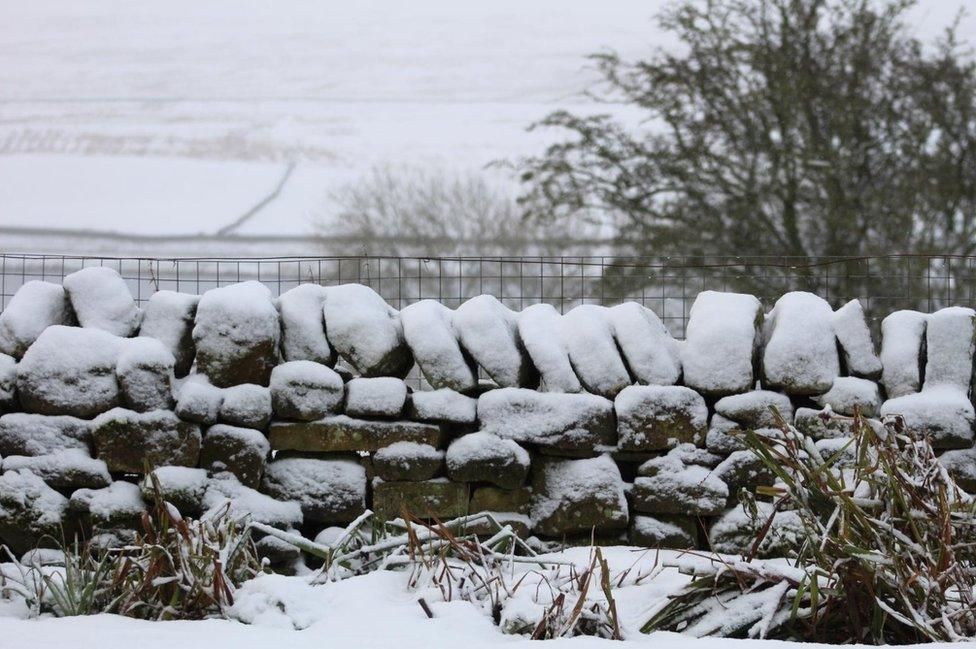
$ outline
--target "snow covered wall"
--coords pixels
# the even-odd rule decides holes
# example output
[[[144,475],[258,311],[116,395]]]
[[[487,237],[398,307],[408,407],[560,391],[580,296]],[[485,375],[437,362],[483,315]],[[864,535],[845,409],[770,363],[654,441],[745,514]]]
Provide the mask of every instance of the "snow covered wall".
[[[475,297],[454,310],[428,299],[396,312],[368,287],[302,285],[277,298],[255,281],[213,289],[200,297],[160,290],[140,309],[115,271],[91,267],[65,278],[63,286],[35,281],[24,285],[0,316],[0,539],[17,553],[78,530],[111,545],[130,536],[147,504],[148,471],[153,471],[168,500],[192,517],[229,507],[234,514],[325,541],[368,508],[387,518],[403,513],[442,518],[488,510],[524,533],[553,539],[596,538],[648,546],[745,551],[751,543],[752,523],[738,504],[738,491],[772,483],[774,476],[742,445],[742,431],[776,435],[773,407],[832,454],[850,433],[849,424],[822,414],[902,415],[907,426],[931,434],[947,467],[966,489],[976,487],[972,385],[976,312],[956,306],[933,313],[897,312],[885,318],[880,351],[876,348],[859,302],[836,309],[810,293],[787,293],[766,313],[756,297],[704,291],[692,307],[686,341],[674,340],[655,313],[637,304],[579,306],[563,315],[545,304],[514,312],[490,295]],[[289,571],[300,558],[295,549],[264,536],[257,545],[275,568]],[[782,511],[765,552],[790,541],[797,522]],[[411,390],[404,378],[416,367],[424,388]]]

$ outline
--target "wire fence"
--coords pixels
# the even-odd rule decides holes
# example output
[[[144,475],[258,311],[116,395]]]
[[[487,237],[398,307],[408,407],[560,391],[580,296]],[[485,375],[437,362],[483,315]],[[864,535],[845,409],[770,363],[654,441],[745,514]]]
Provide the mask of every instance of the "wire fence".
[[[875,327],[882,317],[897,309],[933,310],[950,305],[973,305],[976,301],[976,257],[944,255],[896,255],[865,257],[798,258],[759,256],[678,256],[654,258],[632,258],[601,256],[545,257],[409,257],[351,256],[249,258],[144,258],[22,254],[0,254],[0,296],[3,309],[20,286],[31,279],[59,282],[68,274],[88,266],[107,266],[116,269],[128,283],[135,299],[142,304],[158,289],[197,293],[245,280],[260,280],[277,295],[306,281],[328,286],[355,281],[372,287],[396,309],[426,298],[438,299],[451,308],[476,295],[490,292],[515,311],[538,302],[548,302],[563,312],[579,304],[611,304],[634,300],[655,311],[677,337],[683,336],[691,305],[699,292],[709,290],[752,292],[768,307],[785,291],[802,290],[819,294],[835,306],[859,297]]]

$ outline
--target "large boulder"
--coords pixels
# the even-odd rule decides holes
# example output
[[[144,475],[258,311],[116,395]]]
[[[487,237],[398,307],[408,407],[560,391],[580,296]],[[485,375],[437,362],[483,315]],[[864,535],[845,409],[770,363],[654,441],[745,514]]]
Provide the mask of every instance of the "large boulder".
[[[99,329],[87,329],[57,325],[47,328],[27,351],[18,366],[17,391],[21,404],[26,411],[49,415],[67,415],[89,418],[116,406],[120,397],[115,371],[117,361],[124,340]]]
[[[540,390],[550,392],[576,393],[582,391],[582,386],[571,364],[568,347],[561,334],[561,316],[551,304],[539,303],[525,308],[518,314],[517,325],[520,338],[530,358],[540,377]]]
[[[344,384],[339,374],[325,365],[307,360],[298,360],[284,363],[274,368],[270,380],[270,390],[273,412],[280,417],[308,421],[341,411],[344,393]]]
[[[227,472],[233,473],[243,485],[254,488],[260,484],[266,459],[270,453],[270,444],[262,432],[258,430],[219,424],[209,428],[203,438],[200,456],[200,466],[214,473]]]
[[[881,379],[889,399],[917,392],[921,389],[923,373],[923,354],[928,315],[917,311],[901,310],[893,313],[884,318],[881,325],[882,335],[881,359],[883,367]]]
[[[58,451],[52,454],[32,456],[5,456],[2,462],[2,471],[28,470],[44,480],[51,487],[62,490],[72,490],[84,487],[97,488],[107,486],[112,480],[105,463],[101,460],[92,458],[87,450],[74,448]]]
[[[374,290],[359,284],[344,284],[328,288],[324,309],[327,337],[333,348],[363,376],[405,376],[413,364],[412,356],[403,335],[403,327],[398,314]]]
[[[117,361],[116,374],[121,392],[122,402],[125,407],[142,412],[161,409],[171,409],[173,405],[172,386],[174,379],[175,359],[162,343],[154,338],[139,337],[125,340]]]
[[[275,460],[267,465],[261,491],[281,500],[292,500],[300,503],[304,519],[308,522],[323,523],[348,523],[364,512],[366,505],[366,472],[359,462],[349,459],[336,459],[328,460],[298,457]]]
[[[411,419],[420,421],[460,425],[473,424],[477,421],[477,400],[447,388],[437,390],[425,391],[418,391],[411,393],[407,408],[407,416]]]
[[[353,378],[346,386],[346,400],[345,409],[347,414],[354,417],[378,417],[395,418],[400,416],[403,412],[407,397],[407,387],[403,380],[395,377],[386,377],[364,378]]]
[[[472,391],[478,384],[477,366],[471,357],[462,350],[453,321],[453,312],[438,301],[432,300],[421,300],[402,309],[400,313],[405,339],[424,377],[433,388],[447,388],[462,392]]]
[[[444,451],[439,450],[427,444],[420,444],[413,442],[397,442],[377,450],[372,459],[373,470],[376,476],[385,481],[406,481],[417,482],[432,479],[439,473],[444,462]]]
[[[615,400],[619,446],[622,450],[637,451],[654,451],[668,449],[683,443],[703,443],[707,431],[708,411],[705,401],[698,393],[684,386],[648,386],[629,386],[619,393]]]
[[[609,456],[602,455],[594,458],[574,460],[570,459],[540,458],[533,468],[531,512],[532,528],[538,534],[555,537],[588,533],[594,530],[598,533],[626,528],[628,521],[628,509],[623,483],[618,467]]]
[[[404,421],[360,420],[342,414],[308,422],[296,422],[276,421],[271,423],[269,437],[272,449],[311,452],[336,452],[343,451],[372,452],[397,442],[406,441],[439,446],[444,436],[439,426],[425,423]]]
[[[446,462],[448,477],[459,482],[487,482],[506,489],[514,489],[524,484],[529,471],[530,461],[528,452],[511,439],[503,439],[490,433],[476,432],[460,437],[452,442],[446,451]]]
[[[278,300],[281,328],[281,350],[285,361],[308,361],[331,366],[336,362],[336,355],[328,341],[325,329],[324,306],[327,293],[325,287],[315,284],[301,284],[280,295]]]
[[[67,297],[62,286],[37,280],[27,282],[21,286],[0,313],[0,353],[9,355],[19,359],[48,326],[71,324],[72,316]]]
[[[273,368],[277,362],[280,333],[278,314],[268,288],[256,281],[248,281],[207,291],[199,301],[192,335],[196,348],[196,359],[198,370],[209,378],[210,382],[219,387],[226,387],[247,383],[267,385]]]
[[[822,407],[828,406],[836,413],[852,417],[856,408],[862,416],[871,417],[877,416],[881,403],[880,393],[877,383],[870,380],[854,377],[837,377],[829,391],[814,400]]]
[[[481,430],[522,443],[535,444],[555,451],[574,452],[591,452],[599,446],[612,446],[617,442],[612,402],[597,395],[544,393],[526,389],[507,388],[486,392],[479,397],[477,409]]]
[[[373,508],[379,520],[390,520],[401,517],[404,510],[415,516],[422,518],[435,518],[445,521],[468,514],[469,488],[467,484],[438,479],[419,482],[386,482],[376,477],[373,481]]]
[[[631,493],[633,506],[636,511],[654,514],[674,514],[696,516],[715,516],[724,510],[729,494],[728,486],[710,470],[698,465],[685,465],[673,457],[665,456],[645,462],[639,469],[639,476],[635,479]]]
[[[219,420],[224,423],[247,428],[262,430],[267,428],[272,414],[272,398],[270,388],[253,384],[240,384],[223,390],[223,399],[220,406],[219,415]]]
[[[164,290],[154,293],[148,300],[139,333],[139,337],[149,337],[158,340],[174,356],[174,372],[177,377],[182,377],[189,373],[195,356],[195,348],[192,334],[197,307],[201,296]]]
[[[67,507],[67,499],[49,486],[39,477],[27,470],[6,471],[0,477],[0,544],[6,544],[15,555],[19,555],[41,544],[49,547],[57,543],[62,537],[62,525]]]
[[[844,366],[850,374],[856,377],[876,379],[881,375],[882,363],[876,352],[871,333],[866,321],[864,312],[859,300],[853,299],[834,312],[831,321],[836,338],[839,345]]]
[[[633,382],[617,347],[607,308],[601,306],[584,304],[572,309],[561,318],[559,332],[569,352],[570,361],[582,385],[591,393],[612,399],[624,388]]]
[[[680,351],[684,384],[704,395],[719,396],[748,391],[754,387],[757,379],[755,369],[762,338],[761,333],[763,318],[762,307],[758,299],[751,295],[710,291],[702,291],[696,298],[690,310],[685,339]]]
[[[0,416],[0,457],[15,455],[32,456],[53,454],[64,450],[77,449],[90,452],[91,446],[90,421],[68,416],[51,416],[23,413],[10,413]]]
[[[129,337],[135,335],[140,326],[143,314],[137,306],[125,281],[115,270],[107,267],[88,267],[70,274],[64,278],[63,285],[80,326],[87,328],[98,328],[120,337]]]
[[[116,408],[100,415],[92,423],[92,434],[98,458],[105,461],[110,471],[122,473],[142,473],[147,463],[152,468],[167,465],[196,466],[199,455],[201,440],[200,428],[195,424],[183,421],[170,411],[155,411],[140,413],[120,408]]]
[[[677,343],[672,337],[660,318],[652,311],[635,302],[627,302],[610,308],[607,312],[617,344],[632,375],[640,383],[651,385],[674,385],[681,378],[681,366]]]
[[[763,358],[764,386],[770,389],[780,390],[791,395],[817,395],[829,390],[834,380],[840,373],[840,367],[836,339],[833,326],[833,311],[826,301],[812,293],[792,292],[781,296],[768,316],[770,332]]]
[[[527,386],[533,383],[534,369],[519,337],[517,323],[517,315],[492,295],[480,295],[467,300],[456,309],[453,315],[453,322],[463,348],[492,379],[499,387],[516,387]]]

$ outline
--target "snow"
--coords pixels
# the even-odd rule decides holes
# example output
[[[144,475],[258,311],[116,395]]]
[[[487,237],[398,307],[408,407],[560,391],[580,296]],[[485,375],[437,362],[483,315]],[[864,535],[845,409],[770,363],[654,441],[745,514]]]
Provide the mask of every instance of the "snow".
[[[326,288],[316,284],[302,284],[283,293],[278,299],[278,306],[281,324],[281,350],[285,361],[312,361],[330,366],[335,363],[336,357],[328,341],[325,330],[324,307],[326,296]]]
[[[159,409],[169,409],[172,405],[172,384],[174,380],[174,372],[175,360],[172,353],[156,338],[139,337],[130,339],[125,339],[118,357],[116,373],[125,403],[132,409],[144,411]]]
[[[855,376],[870,378],[877,378],[882,370],[881,362],[875,350],[875,346],[870,331],[868,327],[862,306],[858,299],[853,299],[835,311],[832,316],[832,326],[843,355],[845,365],[849,372]]]
[[[477,422],[477,400],[447,388],[437,390],[423,391],[416,391],[410,394],[409,418],[422,421],[466,424]]]
[[[771,410],[775,408],[786,422],[792,422],[794,412],[790,398],[782,393],[765,390],[756,390],[741,394],[724,397],[715,403],[715,412],[725,418],[747,427],[759,428],[776,426],[777,422]]]
[[[613,402],[598,396],[587,394],[573,394],[541,393],[525,389],[508,388],[489,391],[479,397],[477,407],[481,430],[524,443],[544,443],[575,442],[592,447],[593,443],[601,441],[608,432],[612,438],[616,437],[613,427]]]
[[[208,510],[206,516],[212,516],[220,513],[229,507],[229,515],[235,519],[242,519],[246,517],[251,521],[265,524],[284,529],[300,526],[304,518],[299,503],[291,501],[280,501],[241,484],[234,475],[226,472],[212,476],[203,501],[204,510]]]
[[[551,304],[539,303],[527,307],[518,314],[517,324],[520,337],[534,366],[540,374],[540,389],[549,392],[576,393],[582,391],[582,387],[570,361],[568,348],[561,334],[560,315]]]
[[[607,312],[614,333],[614,337],[632,375],[638,382],[651,385],[674,385],[681,376],[681,369],[678,346],[659,317],[652,311],[634,302],[628,302],[610,308]]]
[[[346,359],[357,371],[366,376],[404,376],[412,365],[412,359],[404,339],[402,324],[396,311],[387,305],[383,298],[370,288],[359,284],[345,284],[328,288],[324,310],[328,340],[336,351]]]
[[[899,310],[885,317],[882,322],[882,345],[880,357],[883,367],[881,380],[890,399],[920,391],[922,382],[922,362],[921,358],[928,318],[927,314],[906,310]]]
[[[492,295],[479,295],[464,302],[453,313],[453,322],[462,346],[500,387],[519,387],[529,385],[533,369],[518,335],[516,315]]]
[[[80,326],[101,329],[121,337],[134,336],[139,327],[143,316],[141,309],[137,307],[125,281],[115,270],[107,267],[88,267],[67,275],[63,281],[63,286]]]
[[[861,415],[869,417],[877,416],[881,403],[878,385],[873,381],[855,377],[837,377],[832,386],[825,394],[819,396],[814,400],[822,407],[829,407],[836,413],[847,416],[853,416],[855,407],[859,405]]]
[[[771,323],[771,333],[766,345],[763,359],[764,383],[775,389],[781,389],[790,394],[807,395],[826,392],[840,373],[840,367],[834,330],[832,325],[833,311],[825,300],[811,293],[801,292],[790,292],[779,298],[768,317]]]
[[[245,383],[224,389],[218,417],[221,422],[253,429],[263,429],[267,427],[272,413],[272,401],[270,389],[259,385]]]
[[[751,295],[710,291],[699,292],[690,310],[684,343],[680,349],[684,384],[704,394],[724,395],[750,390],[755,386],[754,357],[760,341],[758,324],[762,313],[761,303]]]
[[[968,395],[973,375],[973,365],[974,343],[976,339],[976,312],[969,308],[957,307],[949,307],[937,311],[928,317],[926,333],[926,361],[923,391],[938,386],[953,386]]]
[[[630,376],[617,348],[607,308],[595,305],[584,304],[576,307],[564,314],[560,322],[559,333],[568,349],[571,363],[581,383],[589,392],[612,399],[625,387],[632,383]]]
[[[130,519],[139,517],[146,508],[139,487],[135,484],[119,480],[104,488],[98,489],[80,489],[71,494],[72,509],[82,508],[92,516],[93,521],[107,523],[121,519]]]
[[[293,500],[300,503],[305,522],[350,522],[366,509],[366,475],[364,467],[356,461],[347,459],[324,459],[292,457],[273,461],[266,466],[262,491],[282,500]]]
[[[88,451],[91,441],[90,424],[87,420],[66,416],[51,416],[23,413],[8,413],[0,417],[0,455],[45,455],[72,448]]]
[[[192,338],[192,331],[196,312],[201,296],[165,290],[160,290],[150,296],[145,308],[144,316],[139,333],[139,337],[150,337],[160,341],[173,356],[175,363],[175,375],[184,377],[189,371],[194,358],[194,346]]]
[[[462,351],[453,322],[453,312],[436,300],[421,300],[402,309],[400,313],[405,338],[416,362],[428,383],[435,388],[448,388],[462,392],[469,391],[477,386],[477,366]]]
[[[206,377],[202,375],[194,375],[184,381],[178,393],[179,395],[175,411],[180,418],[185,420],[203,424],[212,424],[217,421],[224,396],[222,390],[210,384]]]
[[[7,410],[14,410],[16,403],[16,393],[17,365],[16,360],[11,356],[0,354],[0,412]]]
[[[277,365],[272,371],[270,381],[270,392],[273,410],[278,416],[306,420],[313,420],[341,410],[345,387],[341,377],[333,370],[325,365],[308,360],[296,360]]]
[[[64,289],[59,285],[35,280],[27,282],[20,287],[0,314],[0,352],[20,359],[28,348],[48,326],[69,324],[72,316]]]
[[[407,396],[407,387],[402,379],[391,377],[377,377],[375,378],[353,378],[346,386],[346,414],[355,417],[397,417],[402,414]]]

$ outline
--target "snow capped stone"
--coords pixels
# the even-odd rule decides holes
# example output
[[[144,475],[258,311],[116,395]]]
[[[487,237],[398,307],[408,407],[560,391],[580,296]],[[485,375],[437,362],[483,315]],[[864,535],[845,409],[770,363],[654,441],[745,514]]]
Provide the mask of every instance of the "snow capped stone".
[[[772,503],[758,501],[756,504],[758,512],[757,520],[753,520],[744,509],[742,504],[730,509],[714,522],[709,531],[709,544],[715,552],[733,555],[749,555],[760,530],[772,516],[772,522],[768,531],[759,548],[759,556],[763,558],[772,557],[787,557],[792,552],[796,552],[808,537],[801,520],[795,511],[774,512]]]
[[[375,378],[354,378],[346,386],[346,411],[350,416],[359,417],[398,417],[403,411],[407,396],[407,388],[403,380],[393,377],[379,377]]]
[[[123,404],[130,409],[142,412],[159,409],[169,409],[173,406],[172,389],[174,374],[175,360],[171,352],[157,339],[146,337],[139,337],[125,340],[118,358],[116,372]]]
[[[678,549],[693,549],[697,547],[697,523],[694,517],[689,517],[662,515],[657,516],[639,515],[633,515],[629,532],[629,540],[634,545],[644,547]]]
[[[762,307],[758,299],[750,295],[705,291],[698,294],[691,308],[686,329],[686,339],[680,350],[685,385],[703,394],[717,396],[748,391],[754,387],[757,379],[754,369],[756,356],[761,340]]]
[[[93,459],[86,449],[73,448],[56,451],[51,454],[32,456],[7,456],[2,460],[2,471],[28,470],[44,480],[50,486],[57,489],[71,490],[86,487],[103,487],[113,482],[105,464],[102,460]]]
[[[13,410],[16,404],[16,396],[17,364],[15,359],[11,356],[0,354],[0,412],[5,411]]]
[[[197,370],[209,377],[210,382],[219,387],[227,387],[245,383],[267,385],[271,370],[277,362],[280,333],[278,314],[268,288],[256,281],[247,281],[207,291],[200,299],[192,335],[196,348]]]
[[[408,417],[415,420],[433,422],[459,424],[471,424],[477,421],[476,409],[477,405],[477,400],[444,387],[443,389],[428,391],[416,391],[411,393],[408,406]]]
[[[634,510],[655,514],[674,514],[712,516],[720,513],[724,510],[729,494],[728,486],[712,472],[704,467],[696,465],[683,466],[676,460],[668,462],[653,463],[654,468],[652,472],[648,463],[642,466],[642,473],[652,475],[642,475],[635,479],[632,492]]]
[[[473,360],[463,353],[453,323],[453,312],[436,300],[421,300],[402,309],[400,313],[405,339],[425,379],[434,388],[448,388],[463,392],[470,391],[477,386],[477,367]]]
[[[373,455],[373,467],[376,475],[384,481],[423,481],[433,478],[439,472],[444,460],[444,451],[439,450],[427,444],[420,444],[412,442],[397,442],[386,447],[380,449]]]
[[[522,443],[536,444],[562,450],[592,450],[598,446],[615,445],[616,439],[612,402],[599,396],[588,394],[570,394],[542,393],[526,389],[506,388],[486,392],[479,397],[477,408],[481,430]]]
[[[621,449],[647,451],[668,449],[682,443],[703,441],[707,428],[708,410],[704,400],[699,394],[689,388],[678,386],[627,386],[615,398],[619,444]]]
[[[791,292],[780,297],[770,314],[771,334],[766,344],[763,364],[766,387],[797,395],[813,395],[827,392],[840,371],[836,340],[832,323],[833,311],[825,300],[811,293],[801,292]]]
[[[219,418],[220,422],[238,426],[262,430],[267,428],[272,412],[272,400],[269,388],[258,385],[246,383],[223,389],[223,400],[220,407]]]
[[[372,452],[399,441],[410,441],[437,446],[442,442],[443,434],[439,426],[420,422],[381,420],[363,420],[341,415],[336,415],[309,422],[287,422],[279,420],[271,423],[269,436],[273,450],[293,450],[307,452],[325,452],[348,451]]]
[[[524,483],[529,471],[530,460],[528,452],[511,439],[503,439],[487,432],[476,432],[460,437],[451,443],[446,454],[446,463],[448,475],[451,479],[461,482],[489,482],[506,489],[515,489]]]
[[[945,451],[938,459],[939,462],[956,482],[958,486],[970,494],[976,493],[976,448]]]
[[[809,408],[797,408],[794,424],[797,429],[804,434],[815,439],[823,439],[846,438],[854,435],[854,420],[850,417],[838,415],[831,410],[820,410]],[[876,419],[865,418],[861,420],[864,425],[871,427],[880,433],[884,433],[882,423]]]
[[[325,287],[315,284],[305,283],[291,289],[281,295],[277,301],[281,325],[281,350],[285,361],[309,361],[329,366],[335,365],[336,355],[328,341],[325,329],[324,305],[327,293]]]
[[[0,314],[0,352],[19,359],[48,326],[70,324],[72,317],[67,297],[62,286],[42,281],[28,281],[20,287]]]
[[[275,367],[270,377],[270,391],[273,410],[280,417],[307,421],[317,419],[341,410],[344,393],[344,384],[338,373],[322,364],[306,360],[298,360],[284,363]]]
[[[858,299],[853,299],[834,312],[831,319],[833,329],[841,350],[845,366],[848,372],[857,377],[876,379],[880,376],[882,368],[881,362],[875,350],[875,346],[865,316],[862,306]]]
[[[651,385],[675,385],[681,376],[681,368],[677,344],[659,317],[652,311],[634,302],[628,302],[610,308],[607,313],[613,328],[614,336],[632,375],[640,383]]]
[[[581,383],[589,392],[612,399],[624,388],[633,383],[616,345],[613,328],[606,308],[594,305],[581,305],[574,308],[564,315],[560,322],[560,334],[568,349],[572,366]]]
[[[303,520],[301,505],[297,502],[278,500],[241,484],[233,474],[221,473],[212,477],[203,500],[203,507],[206,511],[204,518],[213,517],[226,512],[235,520],[246,520],[261,523],[285,530],[300,526]]]
[[[158,340],[173,355],[175,376],[184,377],[190,370],[195,356],[195,349],[192,334],[197,307],[201,296],[165,290],[154,293],[148,300],[139,333],[139,337],[149,337]]]
[[[678,460],[684,465],[693,464],[711,468],[715,467],[722,461],[723,457],[712,453],[706,449],[697,447],[693,444],[689,443],[683,443],[670,450],[666,455]]]
[[[19,555],[34,547],[45,537],[52,539],[60,539],[62,522],[67,505],[67,499],[49,486],[39,477],[27,470],[11,470],[0,475],[0,536],[9,547],[12,552]]]
[[[19,398],[25,410],[42,414],[90,417],[118,405],[119,392],[114,369],[124,340],[99,329],[86,329],[56,325],[47,328],[30,347],[19,364],[17,386]]]
[[[552,305],[541,303],[524,308],[518,315],[517,323],[519,335],[532,363],[540,375],[540,390],[550,392],[578,393],[583,389],[570,361],[568,347],[561,333],[561,316]]]
[[[908,429],[920,435],[926,434],[931,435],[933,447],[939,449],[965,448],[973,445],[973,427],[976,416],[972,403],[966,393],[951,385],[942,385],[937,387],[929,388],[920,393],[910,394],[888,400],[882,405],[880,413],[882,417],[901,415]]]
[[[209,485],[209,478],[206,470],[197,468],[173,466],[158,467],[144,478],[140,485],[141,492],[145,501],[150,502],[154,496],[154,487],[153,476],[158,485],[163,499],[172,504],[184,515],[197,515],[202,512],[202,505],[204,497]]]
[[[413,364],[412,356],[404,338],[402,324],[398,315],[374,290],[359,284],[345,284],[328,288],[324,309],[327,336],[331,346],[363,376],[405,376]]]
[[[480,295],[467,300],[456,309],[453,316],[454,325],[463,347],[500,387],[520,387],[531,383],[534,370],[518,336],[517,315],[491,295]]]
[[[52,454],[66,449],[79,449],[89,452],[91,443],[90,422],[70,416],[51,416],[23,413],[10,413],[0,416],[0,456],[21,455],[31,456]]]
[[[366,510],[366,476],[364,468],[357,461],[344,459],[328,460],[305,458],[288,458],[272,461],[266,468],[262,491],[276,498],[300,502],[305,521],[321,523],[335,523],[350,522]]]
[[[126,473],[143,473],[146,462],[152,468],[165,465],[196,466],[199,455],[201,436],[198,425],[179,420],[172,412],[160,410],[142,413],[116,408],[96,417],[92,422],[92,435],[97,453],[97,457],[105,461],[110,471]]]
[[[70,274],[64,278],[63,285],[78,321],[81,327],[101,329],[119,337],[129,337],[134,335],[139,328],[142,318],[142,312],[137,306],[124,279],[113,269],[106,267],[88,267]]]
[[[917,392],[921,389],[922,377],[922,351],[928,319],[928,315],[916,311],[900,310],[889,315],[881,322],[882,338],[881,359],[883,368],[881,381],[885,387],[889,399]]]
[[[204,435],[200,455],[200,466],[214,473],[229,472],[234,474],[243,485],[255,488],[260,484],[265,462],[270,453],[270,445],[262,431],[219,424],[209,428]]]
[[[139,487],[132,483],[119,480],[104,488],[96,489],[78,489],[70,497],[69,508],[74,512],[86,515],[94,527],[104,529],[136,525],[146,508]]]
[[[761,485],[770,486],[775,482],[775,473],[754,453],[750,450],[742,450],[733,452],[714,469],[714,474],[727,485],[731,495],[737,493],[740,488],[746,488],[753,492],[756,487]]]
[[[209,383],[204,375],[193,375],[186,380],[180,388],[175,412],[181,419],[207,425],[216,423],[223,400],[223,391]]]
[[[878,385],[874,382],[869,380],[855,377],[837,377],[828,392],[815,398],[816,403],[824,407],[829,406],[836,413],[848,416],[853,416],[855,407],[859,407],[862,416],[871,417],[877,416],[881,403]]]
[[[976,312],[969,308],[957,307],[948,307],[935,312],[928,317],[926,332],[926,343],[927,357],[923,390],[943,386],[953,386],[968,395],[973,375],[974,340],[976,340]]]
[[[781,393],[764,390],[756,390],[741,394],[728,396],[721,399],[715,404],[715,412],[723,417],[733,421],[747,428],[754,428],[775,427],[777,423],[771,408],[775,409],[787,423],[793,419],[793,407],[789,397]]]
[[[531,504],[532,527],[535,532],[547,536],[558,536],[588,533],[594,528],[598,532],[625,528],[628,521],[628,510],[623,484],[618,467],[609,456],[603,455],[595,458],[574,460],[568,459],[540,458],[533,472],[533,492]]]

